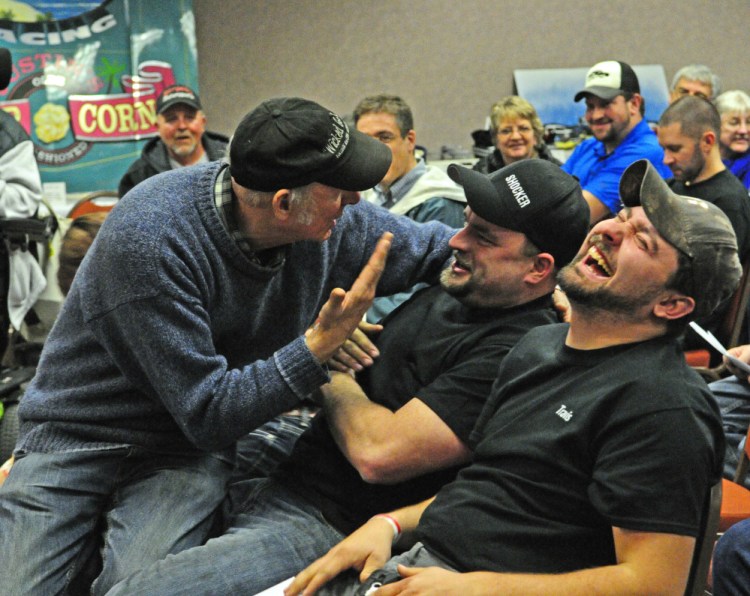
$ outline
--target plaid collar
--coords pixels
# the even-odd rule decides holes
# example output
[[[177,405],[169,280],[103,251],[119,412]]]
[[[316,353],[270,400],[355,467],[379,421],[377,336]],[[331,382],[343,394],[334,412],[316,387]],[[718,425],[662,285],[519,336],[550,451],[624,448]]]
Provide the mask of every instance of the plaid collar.
[[[250,239],[242,230],[236,217],[233,206],[237,199],[232,191],[230,170],[226,166],[217,177],[214,189],[215,204],[220,217],[227,231],[243,255],[256,264],[265,267],[277,267],[283,262],[286,251],[284,246],[256,252],[252,247]]]

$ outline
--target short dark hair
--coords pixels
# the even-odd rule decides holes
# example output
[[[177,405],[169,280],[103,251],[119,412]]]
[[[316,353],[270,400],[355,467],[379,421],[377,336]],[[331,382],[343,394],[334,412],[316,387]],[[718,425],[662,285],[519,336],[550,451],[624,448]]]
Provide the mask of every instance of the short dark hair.
[[[678,260],[677,269],[665,285],[665,287],[691,297],[695,298],[692,265],[690,257],[678,250],[677,252]],[[667,321],[667,334],[671,336],[676,337],[684,333],[689,323],[694,317],[692,313],[688,315],[677,319],[672,319]]]
[[[681,124],[681,132],[697,142],[705,131],[711,131],[719,138],[721,126],[721,118],[717,109],[711,102],[700,97],[687,95],[679,98],[668,107],[660,117],[659,126],[664,127],[677,123]]]
[[[355,125],[361,116],[370,113],[385,113],[393,115],[401,133],[402,138],[406,137],[409,131],[414,129],[413,117],[411,109],[407,103],[399,96],[384,94],[380,94],[366,97],[358,103],[354,110],[353,115]]]

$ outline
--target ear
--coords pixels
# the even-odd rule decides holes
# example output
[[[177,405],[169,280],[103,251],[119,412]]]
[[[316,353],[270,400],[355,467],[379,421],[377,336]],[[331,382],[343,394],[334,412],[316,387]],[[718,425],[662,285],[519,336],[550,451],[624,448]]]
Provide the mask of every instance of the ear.
[[[409,142],[412,152],[415,148],[416,142],[416,134],[415,130],[412,129],[407,132],[405,139]]]
[[[716,144],[717,140],[716,134],[710,130],[706,130],[702,135],[700,141],[700,145],[701,149],[704,153],[708,154]]]
[[[281,189],[276,192],[273,197],[271,203],[274,216],[281,221],[287,221],[291,216],[290,189]]]
[[[643,99],[641,95],[635,92],[629,101],[631,108],[631,112],[633,115],[640,114],[640,107],[643,101]]]
[[[555,271],[554,257],[548,253],[539,253],[533,257],[532,265],[531,268],[524,277],[524,281],[527,283],[536,285],[548,279],[554,279]]]
[[[695,308],[695,302],[693,298],[682,294],[666,294],[654,307],[653,312],[656,317],[668,320],[674,320],[689,315]]]

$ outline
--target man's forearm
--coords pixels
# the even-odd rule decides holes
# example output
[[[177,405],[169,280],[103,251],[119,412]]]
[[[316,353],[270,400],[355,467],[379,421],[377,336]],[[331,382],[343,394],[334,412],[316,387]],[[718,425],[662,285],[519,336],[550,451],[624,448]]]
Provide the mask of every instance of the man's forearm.
[[[382,406],[371,402],[357,382],[349,374],[333,373],[331,382],[322,388],[324,399],[323,406],[330,430],[337,444],[347,458],[354,463],[362,453],[375,448],[382,439],[382,430],[393,416],[393,412]]]

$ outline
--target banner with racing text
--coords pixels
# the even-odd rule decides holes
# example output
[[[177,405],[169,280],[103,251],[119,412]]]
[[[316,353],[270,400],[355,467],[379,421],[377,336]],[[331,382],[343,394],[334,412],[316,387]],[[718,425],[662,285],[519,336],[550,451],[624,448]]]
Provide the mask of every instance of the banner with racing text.
[[[138,157],[145,140],[156,135],[155,100],[163,88],[176,83],[185,84],[198,91],[197,58],[192,0],[119,0],[62,2],[50,0],[30,1],[0,0],[0,46],[11,50],[12,74],[8,87],[0,92],[0,107],[13,115],[31,136],[43,182],[65,182],[68,194],[116,189],[120,178],[130,164]]]

